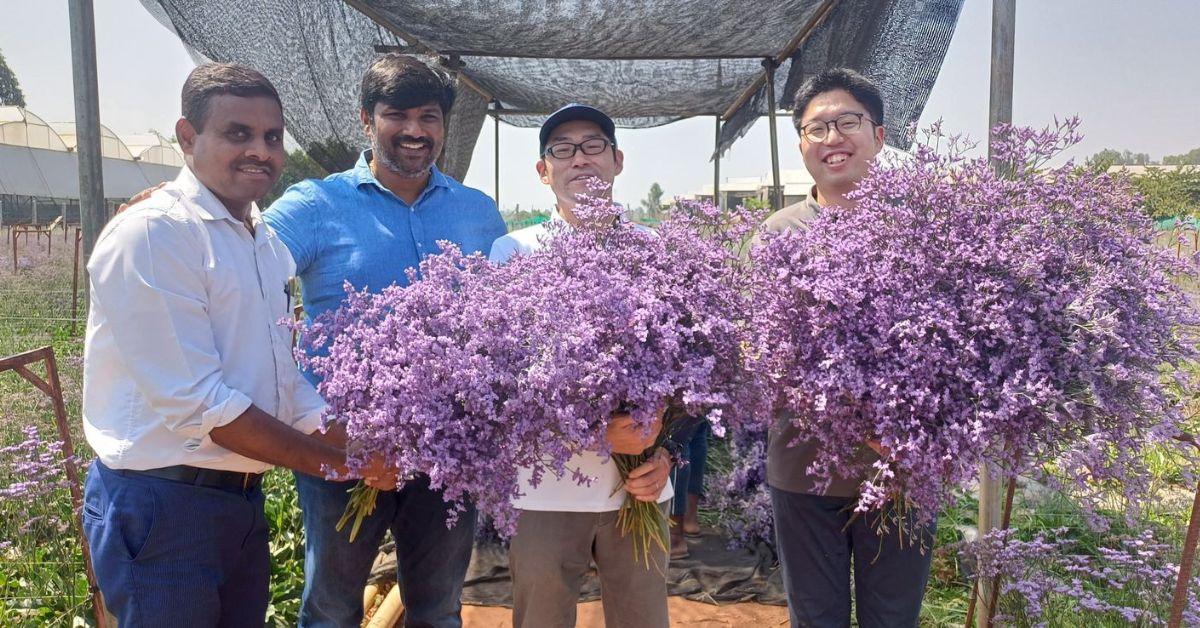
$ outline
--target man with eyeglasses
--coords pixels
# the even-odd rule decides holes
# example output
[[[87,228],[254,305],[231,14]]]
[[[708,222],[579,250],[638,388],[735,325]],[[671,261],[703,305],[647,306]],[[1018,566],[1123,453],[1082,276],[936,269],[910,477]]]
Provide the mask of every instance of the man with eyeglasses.
[[[777,545],[788,599],[792,627],[849,627],[851,611],[851,568],[853,564],[857,624],[863,628],[917,626],[921,603],[929,572],[934,524],[928,527],[914,546],[890,534],[878,535],[875,529],[876,515],[853,512],[864,477],[840,477],[825,486],[808,470],[817,454],[817,443],[799,441],[790,416],[781,413],[769,437],[767,473],[775,519]],[[855,202],[845,198],[867,174],[871,163],[884,146],[883,103],[879,88],[852,69],[830,69],[807,80],[796,95],[793,120],[800,136],[799,146],[805,165],[816,183],[809,198],[775,212],[763,225],[771,233],[804,228],[827,206],[855,207]],[[884,451],[865,434],[861,460],[869,466]]]
[[[668,627],[666,575],[667,550],[653,546],[650,569],[635,556],[633,535],[623,535],[616,524],[617,513],[627,493],[640,500],[664,504],[673,494],[669,480],[670,458],[661,447],[647,462],[632,471],[622,486],[615,464],[596,452],[584,452],[570,459],[567,467],[593,479],[589,486],[580,485],[569,472],[562,479],[546,475],[536,487],[530,483],[531,473],[523,471],[521,477],[523,495],[513,503],[519,510],[518,528],[510,546],[509,558],[514,590],[513,628],[568,628],[575,625],[577,599],[591,562],[595,562],[601,582],[605,623],[608,628],[664,628]],[[588,180],[598,178],[610,185],[623,168],[623,153],[616,147],[614,123],[605,113],[585,105],[571,104],[552,114],[541,127],[537,173],[555,194],[556,206],[551,220],[578,225],[574,212],[579,194],[588,194]],[[501,264],[516,255],[533,253],[542,247],[550,233],[543,223],[502,236],[492,245],[491,260]],[[645,434],[626,415],[610,419],[607,437],[614,453],[640,454],[653,443],[661,426]]]

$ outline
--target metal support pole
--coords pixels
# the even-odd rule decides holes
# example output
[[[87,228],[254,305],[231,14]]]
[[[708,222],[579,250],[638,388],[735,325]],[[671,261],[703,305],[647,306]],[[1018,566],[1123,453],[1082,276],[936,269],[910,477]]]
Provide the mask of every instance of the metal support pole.
[[[493,115],[494,123],[494,186],[495,188],[494,197],[498,210],[501,209],[500,202],[500,119],[498,114]]]
[[[993,0],[989,130],[1002,123],[1012,123],[1012,114],[1015,17],[1015,0]],[[984,464],[980,473],[978,532],[981,537],[1001,527],[1001,503],[1002,495],[1000,481]],[[990,579],[982,579],[979,589],[980,616],[985,626],[991,626],[990,618],[994,616],[998,590],[995,582]],[[989,134],[988,152],[994,168],[1000,168],[994,157],[992,142]]]
[[[762,62],[766,72],[766,84],[768,104],[768,115],[773,179],[772,200],[773,210],[780,210],[783,205],[783,199],[779,163],[776,120],[775,75],[777,64],[773,58],[767,58]]]
[[[81,223],[83,234],[83,256],[88,259],[105,220],[101,150],[93,1],[89,0],[69,0],[69,9],[73,73],[78,169],[80,195]]]
[[[713,205],[719,209],[724,209],[723,199],[721,198],[719,180],[720,182],[720,155],[721,117],[715,115],[715,132],[713,164]]]

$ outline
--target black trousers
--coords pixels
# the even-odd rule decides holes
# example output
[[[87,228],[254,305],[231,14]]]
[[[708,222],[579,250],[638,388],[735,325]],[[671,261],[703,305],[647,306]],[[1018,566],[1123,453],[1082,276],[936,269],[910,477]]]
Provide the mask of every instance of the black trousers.
[[[903,545],[894,529],[881,537],[873,527],[874,515],[863,513],[851,520],[856,499],[794,493],[771,488],[777,543],[788,600],[792,628],[841,628],[850,626],[851,608],[851,565],[853,570],[856,617],[861,628],[898,628],[918,626],[919,613],[929,573],[936,521],[919,531],[923,541],[911,546],[906,536]]]

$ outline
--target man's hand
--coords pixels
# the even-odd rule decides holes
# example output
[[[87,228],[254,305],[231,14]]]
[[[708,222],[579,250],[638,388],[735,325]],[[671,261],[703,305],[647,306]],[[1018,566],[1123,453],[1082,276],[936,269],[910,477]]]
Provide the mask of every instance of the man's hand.
[[[632,470],[623,487],[629,495],[640,501],[651,502],[656,502],[669,479],[671,464],[670,455],[662,448],[658,448],[646,462]]]
[[[390,491],[396,488],[399,479],[395,468],[386,463],[382,455],[375,455],[370,458],[367,464],[361,468],[360,475],[364,483],[373,488],[383,491]]]
[[[880,458],[887,459],[891,459],[892,453],[890,449],[883,446],[879,440],[870,438],[866,440],[867,446],[875,452]]]
[[[116,212],[118,214],[126,210],[131,206],[148,198],[156,191],[166,185],[165,181],[136,194],[125,203],[122,203],[118,208]]]
[[[662,428],[664,408],[659,411],[654,422],[648,431],[644,431],[642,427],[638,426],[628,414],[614,415],[610,420],[607,427],[606,438],[614,453],[633,455],[641,454],[655,442]]]

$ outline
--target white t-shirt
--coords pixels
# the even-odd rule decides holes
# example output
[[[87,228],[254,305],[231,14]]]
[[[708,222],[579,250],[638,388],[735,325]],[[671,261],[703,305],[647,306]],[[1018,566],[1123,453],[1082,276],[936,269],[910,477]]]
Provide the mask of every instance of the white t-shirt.
[[[605,512],[619,509],[625,500],[626,492],[619,488],[620,477],[616,466],[610,459],[595,452],[586,452],[575,456],[568,461],[565,474],[559,479],[551,473],[544,474],[537,488],[531,485],[532,471],[521,468],[519,476],[523,496],[514,500],[514,507],[525,510],[567,512]],[[489,258],[495,263],[502,264],[515,255],[532,253],[542,248],[550,235],[546,222],[506,234],[495,241]],[[673,497],[673,485],[668,481],[658,499],[660,503]],[[580,485],[575,478],[575,469],[593,480],[587,485]],[[564,220],[556,211],[549,222],[559,222]]]

